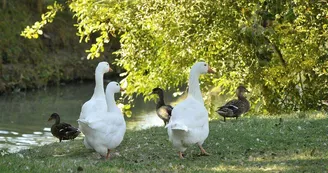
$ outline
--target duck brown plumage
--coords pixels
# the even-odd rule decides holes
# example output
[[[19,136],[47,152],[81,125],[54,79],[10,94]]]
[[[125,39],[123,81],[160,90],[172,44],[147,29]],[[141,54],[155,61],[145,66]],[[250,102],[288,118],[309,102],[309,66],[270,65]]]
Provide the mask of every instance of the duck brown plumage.
[[[216,112],[220,115],[224,117],[224,121],[226,121],[226,117],[236,117],[236,119],[244,113],[246,113],[250,108],[250,104],[249,102],[244,95],[245,92],[250,92],[243,86],[239,86],[236,91],[236,96],[237,94],[238,99],[235,99],[228,102],[223,106],[218,108],[218,109]]]
[[[161,118],[163,120],[165,125],[169,122],[173,108],[171,105],[166,105],[164,101],[164,93],[162,89],[160,88],[154,88],[152,92],[152,94],[157,94],[159,97],[159,99],[156,105],[156,112],[160,119]]]
[[[79,129],[74,127],[69,124],[62,122],[64,123],[60,123],[60,117],[57,113],[53,113],[48,120],[49,121],[55,119],[55,123],[53,124],[51,128],[51,132],[53,135],[54,136],[58,138],[60,142],[63,140],[68,140],[76,138],[81,132],[80,133]]]

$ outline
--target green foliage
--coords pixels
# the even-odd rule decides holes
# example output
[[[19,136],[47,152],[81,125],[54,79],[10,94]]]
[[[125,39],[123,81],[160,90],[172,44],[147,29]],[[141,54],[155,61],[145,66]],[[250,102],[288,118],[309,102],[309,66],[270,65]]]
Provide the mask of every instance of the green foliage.
[[[127,71],[123,74],[126,78],[122,81],[127,87],[127,98],[131,99],[133,93],[148,95],[145,99],[150,100],[153,96],[148,96],[152,89],[159,86],[165,89],[176,89],[186,84],[190,67],[195,61],[206,60],[218,73],[214,75],[206,75],[201,78],[202,88],[209,109],[212,114],[216,106],[213,102],[213,97],[209,97],[209,93],[213,87],[219,88],[221,94],[232,93],[239,84],[243,84],[252,90],[251,102],[254,108],[263,112],[280,112],[311,109],[318,107],[319,100],[326,96],[328,88],[327,64],[328,50],[328,4],[324,1],[301,1],[297,0],[289,1],[284,0],[238,1],[217,0],[197,1],[168,1],[148,0],[122,1],[77,0],[68,2],[69,7],[77,19],[78,36],[80,36],[80,41],[89,41],[94,35],[96,39],[90,49],[88,58],[98,57],[104,50],[105,46],[111,36],[120,36],[121,48],[117,53],[119,57],[115,62]]]
[[[214,121],[210,122],[210,134],[203,146],[211,155],[209,156],[199,156],[200,150],[196,145],[189,147],[185,153],[187,154],[185,159],[179,159],[178,154],[167,139],[167,132],[165,128],[161,127],[155,127],[145,130],[127,130],[123,141],[117,149],[111,151],[111,160],[106,160],[100,157],[98,153],[92,151],[85,148],[81,139],[77,139],[73,141],[61,142],[57,142],[43,146],[39,146],[12,154],[0,151],[0,169],[4,172],[79,172],[78,170],[88,173],[103,172],[175,172],[202,172],[206,173],[221,172],[237,173],[252,172],[325,172],[328,168],[327,162],[328,158],[327,138],[323,137],[327,130],[327,115],[320,113],[315,113],[301,112],[300,115],[289,115],[285,116],[281,115],[262,117],[254,117],[228,120],[225,124],[221,121]]]
[[[87,58],[92,59],[95,57],[99,57],[101,52],[104,52],[104,44],[109,42],[110,38],[110,34],[115,36],[115,29],[110,19],[112,18],[112,14],[116,12],[112,10],[116,8],[115,7],[114,1],[109,1],[87,0],[88,1],[82,0],[78,0],[71,2],[69,6],[71,10],[75,13],[74,17],[76,17],[78,22],[75,26],[76,26],[78,30],[77,34],[80,38],[80,43],[83,39],[86,43],[89,41],[92,34],[96,32],[100,34],[96,39],[96,43],[92,44],[91,48],[85,52],[89,53]]]
[[[40,22],[36,22],[31,26],[32,27],[28,26],[22,31],[21,36],[25,37],[29,39],[35,39],[39,37],[39,35],[42,35],[43,33],[44,32],[40,29],[43,27],[48,23],[52,23],[55,16],[58,11],[62,11],[63,10],[63,6],[55,1],[53,5],[46,6],[49,11],[41,15],[41,20]]]
[[[79,39],[75,36],[76,29],[73,25],[72,13],[66,9],[62,12],[57,14],[51,25],[45,25],[42,29],[43,35],[39,35],[39,39],[26,39],[20,35],[23,29],[31,23],[40,18],[39,14],[35,8],[36,1],[26,0],[21,1],[7,1],[7,9],[1,9],[0,16],[1,20],[0,25],[0,69],[1,73],[0,80],[0,94],[4,92],[20,91],[26,89],[32,89],[45,87],[49,84],[56,84],[79,79],[94,80],[94,69],[99,61],[106,61],[111,62],[111,52],[105,52],[105,55],[95,61],[90,62],[84,58],[84,50],[91,45],[83,43],[78,45]],[[54,3],[53,0],[48,0],[44,3]]]

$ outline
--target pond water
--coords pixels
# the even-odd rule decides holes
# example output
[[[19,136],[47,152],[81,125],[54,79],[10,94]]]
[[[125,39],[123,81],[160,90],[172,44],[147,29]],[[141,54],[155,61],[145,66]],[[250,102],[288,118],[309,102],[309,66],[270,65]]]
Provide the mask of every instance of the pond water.
[[[76,127],[78,126],[77,120],[79,116],[82,104],[92,97],[94,86],[94,82],[89,82],[85,83],[72,84],[33,91],[15,93],[10,95],[0,96],[0,151],[16,152],[34,145],[41,145],[59,141],[58,139],[53,137],[50,131],[50,127],[54,122],[48,122],[47,120],[52,113],[57,112],[61,117],[61,121],[68,123]],[[162,120],[157,117],[155,110],[155,101],[144,102],[142,97],[135,98],[135,107],[131,109],[133,116],[129,118],[125,117],[128,129],[142,129],[154,126],[163,126],[164,124]],[[173,101],[172,94],[166,94],[165,99],[167,103]],[[83,138],[81,134],[78,138]]]

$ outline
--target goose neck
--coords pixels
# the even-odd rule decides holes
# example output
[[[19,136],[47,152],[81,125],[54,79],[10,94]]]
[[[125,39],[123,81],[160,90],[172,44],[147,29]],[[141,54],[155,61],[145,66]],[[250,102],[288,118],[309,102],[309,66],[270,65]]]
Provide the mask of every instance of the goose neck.
[[[112,92],[107,92],[106,94],[107,110],[109,112],[113,112],[113,111],[118,109],[118,108],[115,101],[114,93]]]
[[[95,78],[95,82],[96,84],[94,89],[94,93],[92,97],[94,98],[105,97],[104,89],[103,78],[104,73],[102,73],[96,70]]]
[[[188,95],[189,96],[191,96],[202,103],[204,103],[201,92],[200,87],[199,80],[200,74],[195,71],[192,69],[190,73],[189,81],[188,86],[189,84]]]

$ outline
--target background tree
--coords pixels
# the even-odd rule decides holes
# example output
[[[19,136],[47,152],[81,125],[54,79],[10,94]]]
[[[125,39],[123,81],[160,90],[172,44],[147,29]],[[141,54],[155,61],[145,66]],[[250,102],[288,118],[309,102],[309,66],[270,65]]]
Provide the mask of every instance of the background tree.
[[[2,9],[6,9],[7,1],[6,0],[2,0]]]
[[[37,9],[40,14],[42,13],[43,9],[44,0],[37,0]]]
[[[118,56],[115,63],[126,70],[122,83],[126,85],[127,98],[132,99],[132,93],[148,95],[153,88],[159,86],[165,89],[176,89],[186,84],[190,67],[195,61],[204,60],[216,69],[217,74],[213,76],[207,76],[202,79],[202,87],[208,108],[212,114],[215,107],[215,98],[208,93],[214,88],[220,94],[232,93],[239,84],[243,84],[252,89],[252,106],[258,110],[264,112],[277,112],[318,108],[320,99],[324,98],[327,93],[328,43],[328,33],[327,29],[328,17],[328,6],[326,1],[273,0],[233,1],[224,0],[190,1],[164,1],[150,0],[122,1],[75,0],[66,2],[77,20],[77,33],[81,41],[89,42],[92,35],[98,37],[88,51],[88,58],[99,57],[104,50],[111,37],[119,37],[122,47],[116,52]],[[23,36],[30,37],[43,27],[28,28],[23,32]],[[151,96],[145,96],[146,101]]]

